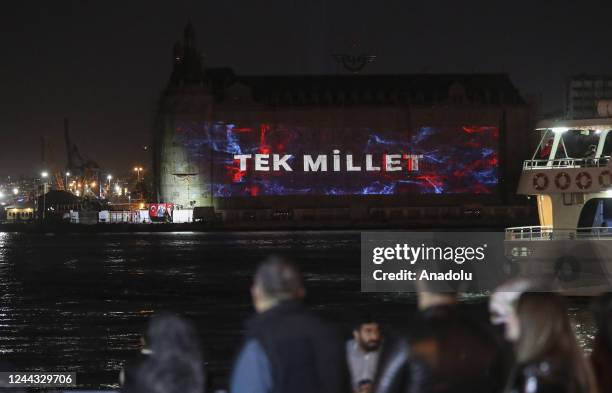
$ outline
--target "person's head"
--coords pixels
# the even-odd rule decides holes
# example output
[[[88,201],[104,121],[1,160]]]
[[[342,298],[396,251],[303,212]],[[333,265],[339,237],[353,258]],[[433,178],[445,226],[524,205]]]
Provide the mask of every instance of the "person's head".
[[[557,353],[570,353],[575,349],[576,341],[568,318],[567,309],[561,296],[557,294],[544,292],[525,292],[520,296],[517,307],[518,334],[513,339],[519,364],[538,360],[545,356]]]
[[[378,350],[380,348],[381,340],[381,333],[379,324],[370,315],[366,315],[359,320],[355,325],[353,331],[353,337],[363,351],[369,352]]]
[[[597,329],[594,352],[596,350],[607,353],[612,353],[612,292],[608,292],[597,298],[594,303],[594,317]]]
[[[154,356],[160,356],[172,352],[179,352],[183,354],[189,354],[197,357],[201,357],[200,341],[197,333],[193,326],[187,321],[177,315],[169,313],[154,315],[150,320],[144,337],[146,347],[151,351]]]
[[[489,302],[490,319],[492,324],[502,328],[505,339],[509,341],[517,341],[519,333],[519,326],[518,317],[516,311],[516,306],[521,295],[523,293],[532,287],[532,282],[522,278],[517,278],[509,281],[498,287],[491,295]]]
[[[515,348],[517,363],[522,365],[544,361],[552,361],[563,362],[572,373],[576,383],[587,391],[595,386],[592,372],[578,344],[569,320],[567,307],[563,298],[556,293],[544,292],[525,292],[520,297],[517,308],[517,312],[519,324],[519,333],[518,338],[515,342]]]
[[[162,314],[151,317],[145,336],[145,342],[151,353],[138,367],[134,376],[134,380],[125,387],[124,391],[131,393],[185,393],[203,393],[205,386],[205,376],[204,359],[201,351],[200,342],[196,331],[189,322],[173,314]]]
[[[267,259],[260,264],[255,274],[253,284],[251,288],[251,294],[254,307],[258,313],[264,312],[282,302],[289,300],[301,300],[305,295],[305,291],[301,274],[295,265],[284,258],[273,256]]]

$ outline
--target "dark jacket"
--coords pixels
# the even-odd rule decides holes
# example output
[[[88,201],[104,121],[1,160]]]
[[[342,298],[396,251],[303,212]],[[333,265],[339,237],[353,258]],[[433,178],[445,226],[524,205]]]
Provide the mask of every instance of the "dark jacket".
[[[408,391],[408,369],[409,347],[408,342],[405,338],[398,335],[385,336],[385,341],[381,349],[378,366],[372,391],[375,393],[403,393]]]
[[[456,306],[440,306],[428,309],[421,313],[411,328],[406,342],[399,341],[395,351],[381,360],[379,364],[379,370],[374,386],[374,393],[414,393],[429,392],[452,393],[456,392],[491,393],[502,391],[504,384],[500,352],[496,341],[487,329],[471,319],[463,316]]]
[[[606,346],[598,343],[599,339],[596,339],[593,351],[591,357],[591,364],[593,368],[595,378],[599,388],[599,393],[608,392],[612,392],[612,373],[610,368],[612,364],[612,351],[608,350]]]
[[[510,391],[513,393],[588,393],[585,389],[581,388],[574,376],[573,370],[564,359],[556,361],[551,359],[518,366],[511,382],[511,387]]]
[[[333,328],[304,308],[300,303],[292,301],[286,301],[261,314],[257,315],[248,322],[248,328],[247,339],[255,339],[261,344],[271,364],[273,388],[273,393],[341,393],[350,392],[350,389],[343,342],[340,335]]]

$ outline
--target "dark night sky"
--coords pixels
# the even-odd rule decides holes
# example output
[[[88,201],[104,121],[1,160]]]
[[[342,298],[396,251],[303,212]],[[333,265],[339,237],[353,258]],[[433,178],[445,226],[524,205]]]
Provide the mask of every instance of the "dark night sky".
[[[366,73],[471,72],[508,72],[523,94],[542,94],[545,111],[562,110],[564,102],[564,82],[568,75],[582,72],[612,74],[612,26],[609,6],[603,1],[430,1],[300,0],[144,1],[73,1],[3,2],[0,12],[0,136],[0,175],[32,175],[40,170],[40,137],[44,135],[55,142],[54,153],[59,166],[65,163],[62,118],[70,117],[72,136],[83,152],[113,173],[125,172],[135,163],[148,163],[142,146],[148,144],[156,100],[170,73],[173,43],[181,36],[184,25],[191,19],[196,29],[200,49],[206,54],[206,66],[231,66],[240,74],[334,73],[340,71],[330,54],[347,52],[350,42],[357,41],[361,51],[377,55],[378,59],[366,69]]]

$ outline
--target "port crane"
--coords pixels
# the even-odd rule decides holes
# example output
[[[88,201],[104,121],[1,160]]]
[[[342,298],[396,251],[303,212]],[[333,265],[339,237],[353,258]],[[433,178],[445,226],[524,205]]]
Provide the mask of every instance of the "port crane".
[[[52,173],[55,189],[64,191],[67,187],[64,183],[61,172],[56,164],[54,152],[52,147],[47,141],[44,136],[41,139],[41,160],[43,168],[47,168]]]
[[[76,144],[72,142],[69,132],[69,122],[66,117],[64,120],[64,138],[67,157],[67,165],[66,169],[78,179],[77,184],[81,183],[84,193],[86,186],[95,181],[96,182],[100,182],[100,167],[95,161],[83,157],[80,152]]]

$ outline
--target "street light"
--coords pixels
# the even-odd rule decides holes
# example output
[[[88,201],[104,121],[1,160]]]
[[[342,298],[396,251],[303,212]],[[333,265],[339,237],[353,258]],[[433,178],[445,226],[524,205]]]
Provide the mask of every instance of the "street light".
[[[70,172],[66,172],[65,174],[66,180],[66,188],[70,188],[68,186],[68,179],[71,175],[71,173]]]
[[[43,211],[42,220],[44,221],[46,217],[46,180],[48,176],[48,172],[44,171],[41,174],[42,179],[44,179],[43,184]]]
[[[113,178],[111,174],[108,174],[106,177],[106,178],[108,181],[108,195],[112,194],[111,193],[111,182],[112,178]]]
[[[12,190],[14,195],[18,195],[19,191],[18,188],[13,188],[13,190]]]
[[[142,167],[136,166],[138,167],[134,167],[134,171],[137,172],[137,181],[140,182],[140,175],[143,170],[143,167]]]

